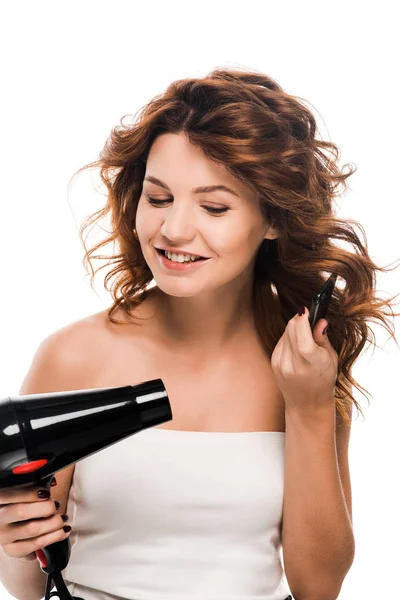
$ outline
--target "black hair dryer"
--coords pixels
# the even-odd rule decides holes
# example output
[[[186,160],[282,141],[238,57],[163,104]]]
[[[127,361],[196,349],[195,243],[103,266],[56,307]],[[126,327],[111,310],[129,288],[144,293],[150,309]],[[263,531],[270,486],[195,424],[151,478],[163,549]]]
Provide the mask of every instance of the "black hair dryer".
[[[141,430],[161,424],[172,419],[171,408],[166,390],[160,378],[135,385],[116,387],[17,396],[0,399],[0,488],[5,488],[32,484],[50,489],[50,483],[54,474],[58,471]],[[45,599],[57,594],[62,600],[83,600],[70,595],[60,572],[67,566],[70,556],[70,542],[67,538],[35,552],[42,571],[48,574]],[[52,578],[58,591],[50,593]]]

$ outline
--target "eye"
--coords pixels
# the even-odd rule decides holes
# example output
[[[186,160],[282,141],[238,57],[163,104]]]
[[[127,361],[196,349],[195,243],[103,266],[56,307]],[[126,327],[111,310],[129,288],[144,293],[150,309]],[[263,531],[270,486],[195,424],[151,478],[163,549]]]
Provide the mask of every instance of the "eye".
[[[152,197],[147,194],[144,195],[148,198],[149,205],[150,204],[156,206],[161,206],[167,202],[171,202],[171,199],[156,199]],[[204,205],[202,206],[212,214],[221,214],[228,211],[230,209],[226,207],[217,208],[209,206]]]

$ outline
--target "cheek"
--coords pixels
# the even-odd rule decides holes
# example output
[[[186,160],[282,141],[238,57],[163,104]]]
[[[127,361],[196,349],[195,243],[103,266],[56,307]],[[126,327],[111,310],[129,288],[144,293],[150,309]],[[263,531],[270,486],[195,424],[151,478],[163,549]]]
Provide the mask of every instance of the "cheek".
[[[253,251],[254,247],[255,237],[254,232],[250,230],[244,231],[242,227],[236,227],[232,226],[218,232],[218,236],[209,242],[213,248],[214,247],[216,252],[222,256],[233,257],[239,259],[242,257],[244,261],[248,258],[248,254]]]
[[[150,215],[148,211],[143,203],[139,202],[137,209],[135,221],[136,223],[136,230],[140,239],[147,237],[156,227],[156,220],[154,216]]]

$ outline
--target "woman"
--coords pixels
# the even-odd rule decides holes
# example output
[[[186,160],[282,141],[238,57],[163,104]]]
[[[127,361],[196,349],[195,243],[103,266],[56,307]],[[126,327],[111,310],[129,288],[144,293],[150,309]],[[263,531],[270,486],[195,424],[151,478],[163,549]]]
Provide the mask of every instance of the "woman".
[[[97,162],[83,168],[99,167],[109,195],[105,208],[85,221],[80,233],[100,218],[111,216],[112,234],[85,254],[86,263],[102,245],[115,241],[120,249],[107,264],[115,264],[105,278],[106,287],[111,279],[112,307],[69,326],[51,336],[59,356],[59,372],[70,374],[57,388],[76,389],[127,385],[161,377],[172,404],[173,421],[141,432],[58,473],[53,493],[70,516],[72,555],[64,576],[72,593],[88,600],[174,600],[181,598],[256,600],[334,600],[354,559],[355,543],[352,525],[351,487],[347,454],[353,403],[360,408],[353,396],[351,368],[367,341],[367,319],[378,318],[388,328],[382,307],[391,305],[375,297],[375,271],[384,269],[374,264],[351,224],[334,217],[333,199],[350,174],[339,171],[337,145],[316,139],[316,121],[308,108],[271,78],[258,72],[218,69],[202,79],[177,80],[145,107],[136,123],[114,128]],[[308,320],[310,301],[332,271],[344,280],[343,287],[335,290],[326,319],[319,319],[312,332]],[[356,253],[333,244],[335,237],[346,240],[360,252]],[[46,370],[49,378],[58,370]]]

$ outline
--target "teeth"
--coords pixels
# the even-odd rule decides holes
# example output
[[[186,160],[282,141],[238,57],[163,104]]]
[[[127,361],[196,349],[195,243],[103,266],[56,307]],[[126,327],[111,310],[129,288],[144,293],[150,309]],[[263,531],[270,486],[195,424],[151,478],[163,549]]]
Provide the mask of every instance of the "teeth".
[[[199,260],[200,257],[196,257],[195,255],[189,255],[170,253],[169,251],[165,251],[165,255],[171,260],[182,263],[185,262],[192,262],[196,260]]]

